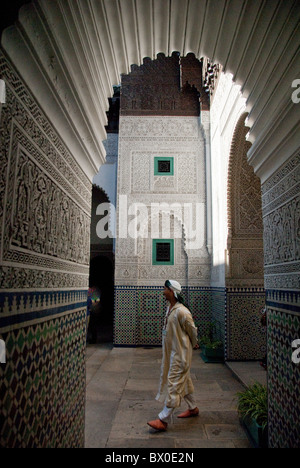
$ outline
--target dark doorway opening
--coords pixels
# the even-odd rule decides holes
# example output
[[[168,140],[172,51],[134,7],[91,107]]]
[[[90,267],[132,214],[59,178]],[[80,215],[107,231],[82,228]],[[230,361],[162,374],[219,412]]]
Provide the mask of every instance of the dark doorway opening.
[[[97,214],[97,207],[104,203],[110,203],[107,195],[98,185],[93,185],[92,194],[91,236],[90,265],[88,307],[90,310],[88,331],[87,338],[88,343],[113,343],[114,307],[114,252],[113,239],[109,237],[103,239],[98,237],[97,232],[97,224],[101,218]],[[92,305],[91,297],[94,301]],[[100,296],[100,301],[97,300]]]
[[[88,331],[88,343],[113,343],[114,304],[114,270],[113,259],[105,255],[98,255],[91,259],[90,268],[89,286],[96,299],[98,294],[94,291],[99,291],[100,298],[100,302],[98,303],[94,301],[94,306],[91,308]]]

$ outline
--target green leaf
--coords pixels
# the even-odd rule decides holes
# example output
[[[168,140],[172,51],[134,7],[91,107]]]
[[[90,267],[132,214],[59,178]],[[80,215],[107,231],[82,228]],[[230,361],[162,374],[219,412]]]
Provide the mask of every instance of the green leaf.
[[[249,388],[243,392],[239,392],[236,394],[238,399],[238,411],[241,417],[244,418],[248,416],[256,420],[257,423],[262,426],[263,430],[267,426],[268,414],[268,396],[267,387],[257,382],[252,385]]]

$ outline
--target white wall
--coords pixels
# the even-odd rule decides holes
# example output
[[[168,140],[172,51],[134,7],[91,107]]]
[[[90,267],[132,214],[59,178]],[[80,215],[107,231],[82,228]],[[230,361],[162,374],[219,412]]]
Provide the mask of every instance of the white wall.
[[[228,229],[227,226],[227,191],[228,169],[229,157],[233,133],[237,122],[241,114],[245,112],[246,104],[246,100],[241,96],[240,87],[232,82],[232,75],[222,73],[213,100],[211,107],[211,163],[212,185],[212,224],[213,236],[212,277],[212,286],[219,287],[225,287],[225,269]]]
[[[116,248],[116,283],[120,285],[124,284],[161,285],[163,280],[167,277],[176,278],[183,285],[209,285],[210,279],[210,261],[206,246],[207,237],[206,230],[205,202],[206,198],[205,189],[205,156],[204,129],[198,117],[175,117],[157,116],[138,117],[120,116],[119,151],[118,196],[127,196],[128,207],[136,203],[141,203],[146,206],[149,214],[152,203],[178,203],[182,206],[186,203],[199,204],[202,208],[202,215],[201,220],[198,224],[203,232],[202,241],[197,249],[193,249],[188,252],[188,273],[187,269],[187,259],[182,247],[182,240],[175,242],[175,266],[162,266],[152,265],[151,246],[152,248],[151,232],[146,246],[140,245],[138,241],[129,237],[117,239]],[[154,175],[154,160],[155,156],[174,157],[174,176],[164,177]],[[117,219],[119,229],[124,227],[125,220],[119,221],[120,202],[118,206]]]
[[[104,146],[106,151],[106,160],[105,164],[101,166],[99,171],[97,175],[93,178],[93,183],[97,185],[104,190],[104,191],[108,196],[110,202],[116,207],[116,195],[117,177],[117,173],[118,145],[118,134],[113,134],[111,133],[107,135],[107,140],[103,141]]]

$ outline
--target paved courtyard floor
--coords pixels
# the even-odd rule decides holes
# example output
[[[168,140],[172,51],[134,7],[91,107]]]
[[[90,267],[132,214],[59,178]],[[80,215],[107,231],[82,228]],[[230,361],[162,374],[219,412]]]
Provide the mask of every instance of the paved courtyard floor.
[[[248,448],[252,447],[243,428],[240,424],[236,408],[236,392],[243,390],[243,386],[233,375],[226,365],[203,363],[199,351],[194,351],[191,373],[195,388],[195,395],[200,412],[199,417],[188,419],[177,419],[177,415],[186,408],[183,401],[182,407],[175,410],[173,424],[169,425],[167,432],[160,433],[154,432],[147,424],[147,420],[156,419],[162,407],[161,403],[155,401],[159,380],[162,348],[114,348],[108,344],[88,345],[87,350],[86,426],[86,448]]]

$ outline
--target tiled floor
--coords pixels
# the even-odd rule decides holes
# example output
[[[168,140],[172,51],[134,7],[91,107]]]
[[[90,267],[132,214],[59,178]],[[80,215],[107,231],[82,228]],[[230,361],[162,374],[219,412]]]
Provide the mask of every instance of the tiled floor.
[[[162,405],[155,400],[159,380],[161,356],[161,348],[146,349],[142,348],[113,348],[109,345],[88,345],[87,353],[86,435],[86,448],[100,447],[115,448],[204,448],[251,448],[250,444],[243,428],[240,424],[236,409],[236,392],[241,391],[244,387],[232,374],[231,370],[223,364],[207,364],[202,361],[199,351],[194,351],[193,363],[191,372],[195,387],[195,395],[200,411],[199,418],[179,419],[175,417],[185,408],[184,404],[175,411],[174,423],[169,425],[167,433],[155,433],[147,424],[147,420],[156,419]]]

